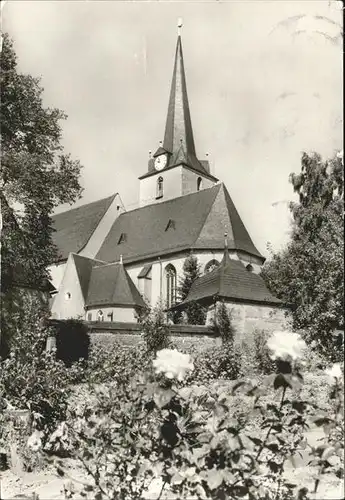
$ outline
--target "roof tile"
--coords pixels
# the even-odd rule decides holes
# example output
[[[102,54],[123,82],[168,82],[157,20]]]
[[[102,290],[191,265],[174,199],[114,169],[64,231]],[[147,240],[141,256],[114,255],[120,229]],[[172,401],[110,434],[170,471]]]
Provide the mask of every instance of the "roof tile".
[[[77,253],[83,249],[91,237],[101,220],[113,201],[116,195],[115,194],[109,197],[54,215],[52,219],[55,231],[52,237],[54,242],[58,249],[59,256],[58,261],[66,260],[70,252]]]

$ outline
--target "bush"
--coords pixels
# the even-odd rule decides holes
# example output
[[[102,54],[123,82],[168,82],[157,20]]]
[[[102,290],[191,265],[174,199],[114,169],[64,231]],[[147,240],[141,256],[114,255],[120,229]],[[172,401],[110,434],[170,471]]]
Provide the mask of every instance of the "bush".
[[[269,332],[262,330],[257,329],[253,331],[254,351],[254,365],[255,369],[259,371],[259,373],[266,374],[274,373],[276,370],[276,366],[274,362],[270,356],[270,352],[267,346],[267,341],[269,337]]]
[[[190,349],[189,351],[193,357],[194,363],[194,369],[192,373],[187,376],[185,383],[188,384],[206,384],[211,381],[221,379],[236,380],[240,374],[241,370],[241,358],[240,353],[229,344],[225,344],[221,346],[217,346],[204,350]]]
[[[341,474],[344,444],[339,438],[343,433],[343,400],[340,392],[342,385],[339,367],[332,367],[331,395],[336,403],[332,414],[325,415],[307,401],[299,397],[303,377],[294,361],[285,357],[279,361],[289,364],[289,372],[276,374],[259,387],[243,380],[232,383],[182,387],[175,383],[192,368],[189,358],[173,351],[157,356],[154,365],[159,375],[153,373],[152,368],[136,374],[130,381],[111,381],[92,391],[92,400],[72,415],[72,420],[66,431],[73,446],[73,456],[81,461],[92,482],[83,489],[95,498],[141,499],[154,479],[162,479],[161,493],[151,497],[160,498],[166,485],[177,498],[242,498],[276,500],[306,499],[308,490],[285,480],[284,468],[287,461],[306,446],[304,435],[309,415],[312,410],[315,425],[328,427],[325,443],[310,449],[311,456],[319,472],[315,484],[315,492],[321,475],[329,473]],[[276,396],[265,401],[263,396],[273,391]],[[59,473],[63,474],[64,462],[59,463]],[[252,424],[254,417],[259,422],[254,430]],[[245,399],[246,405],[240,404]]]
[[[218,302],[215,307],[215,314],[212,320],[212,329],[216,336],[220,337],[223,343],[228,343],[233,345],[235,333],[235,329],[232,324],[232,315],[224,302]]]
[[[71,366],[73,362],[79,361],[79,359],[87,359],[88,357],[90,341],[88,333],[88,328],[83,321],[75,319],[67,319],[69,320],[59,321],[56,327],[56,357],[64,362],[66,366]]]
[[[132,346],[126,346],[120,342],[115,342],[108,346],[94,344],[91,347],[88,360],[85,366],[84,375],[84,381],[92,383],[101,383],[114,380],[128,381],[137,372],[145,368],[150,362],[151,358],[144,345]]]
[[[162,302],[158,302],[154,309],[147,314],[141,321],[143,336],[148,352],[155,353],[159,350],[163,349],[167,347],[171,344],[170,337],[170,330],[166,318]]]
[[[46,345],[47,337],[52,335],[51,330],[45,326],[45,322],[41,319],[40,309],[36,307],[35,301],[28,301],[23,312],[25,319],[22,329],[18,330],[12,340],[9,356],[4,360],[0,360],[0,395],[3,401],[4,408],[18,410],[29,410],[29,422],[25,425],[17,425],[11,439],[16,442],[22,451],[24,460],[27,449],[24,445],[25,437],[36,431],[39,435],[39,439],[44,445],[49,437],[58,424],[66,419],[66,413],[70,391],[69,384],[69,378],[67,370],[62,362],[55,359],[54,353],[46,351]],[[5,428],[0,429],[0,438],[9,448],[9,440]]]

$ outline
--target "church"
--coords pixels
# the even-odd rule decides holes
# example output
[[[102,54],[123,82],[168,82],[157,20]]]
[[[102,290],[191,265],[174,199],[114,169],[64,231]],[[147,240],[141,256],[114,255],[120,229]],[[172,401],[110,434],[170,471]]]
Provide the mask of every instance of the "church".
[[[146,170],[139,178],[139,208],[127,211],[119,194],[54,215],[54,240],[59,252],[59,259],[50,266],[52,282],[56,290],[51,309],[52,317],[57,319],[80,318],[90,321],[136,322],[140,311],[147,304],[153,307],[160,299],[168,310],[176,306],[178,285],[185,259],[192,253],[198,259],[203,275],[193,286],[189,300],[199,300],[211,310],[218,299],[225,300],[234,311],[238,321],[245,328],[260,321],[275,323],[283,318],[279,300],[271,295],[259,274],[265,259],[256,248],[237,210],[225,185],[211,172],[208,159],[198,157],[195,145],[187,89],[181,37],[179,32],[177,41],[164,135],[164,139],[149,158]]]

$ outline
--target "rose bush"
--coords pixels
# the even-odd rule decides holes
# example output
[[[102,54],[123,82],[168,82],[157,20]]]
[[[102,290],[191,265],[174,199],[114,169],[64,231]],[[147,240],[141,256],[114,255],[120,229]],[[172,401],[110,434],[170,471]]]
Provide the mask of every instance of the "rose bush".
[[[278,372],[266,377],[261,385],[250,379],[204,385],[183,385],[194,367],[190,359],[176,353],[158,352],[155,360],[145,371],[137,372],[129,381],[120,378],[92,388],[92,399],[70,412],[70,417],[60,434],[71,443],[72,455],[82,463],[90,478],[90,482],[84,486],[84,495],[100,499],[142,498],[152,482],[158,479],[162,480],[162,491],[157,493],[157,499],[165,488],[178,498],[208,498],[235,499],[243,497],[252,500],[274,500],[309,497],[305,487],[286,481],[284,473],[287,462],[306,448],[305,432],[313,423],[327,428],[324,445],[310,448],[310,454],[319,471],[318,480],[325,473],[340,474],[342,445],[338,440],[343,430],[343,402],[340,393],[342,381],[339,377],[339,368],[334,366],[330,372],[331,389],[329,395],[333,403],[334,416],[325,415],[317,405],[302,398],[303,377],[301,371],[303,351],[301,339],[295,335],[290,336],[289,343],[284,349],[277,339],[286,337],[275,335],[270,343],[273,358],[277,361]],[[239,411],[233,404],[235,397],[246,401],[245,411]],[[63,462],[59,463],[58,473],[64,475]],[[276,397],[265,397],[274,390]]]

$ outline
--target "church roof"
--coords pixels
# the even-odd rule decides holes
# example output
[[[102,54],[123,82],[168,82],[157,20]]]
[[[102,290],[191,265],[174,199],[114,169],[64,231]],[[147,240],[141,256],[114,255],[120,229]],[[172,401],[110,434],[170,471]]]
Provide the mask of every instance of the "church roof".
[[[122,263],[115,263],[113,264],[93,267],[91,271],[90,281],[88,291],[86,302],[86,307],[90,307],[110,305],[140,307],[147,307],[144,301],[124,267]]]
[[[91,274],[92,268],[101,264],[105,264],[104,262],[94,259],[82,256],[76,254],[72,254],[72,258],[73,258],[80,285],[84,300],[86,300],[88,292],[89,285]]]
[[[265,260],[254,245],[224,185],[219,183],[211,188],[156,204],[148,205],[122,214],[115,221],[95,258],[110,262],[118,261],[122,254],[126,263],[143,260],[185,250],[192,249],[218,250],[224,248],[224,230],[229,233],[229,248],[235,250],[241,250]],[[174,224],[167,224],[172,220]]]
[[[53,216],[53,226],[55,230],[52,236],[53,241],[58,249],[59,256],[57,260],[62,261],[66,260],[70,252],[77,253],[83,249],[87,243],[116,196],[116,193],[112,196],[92,202],[70,210],[57,214]]]
[[[190,111],[186,82],[181,36],[179,35],[177,41],[172,79],[169,100],[163,143],[155,153],[154,157],[165,152],[169,152],[169,159],[165,170],[180,165],[184,165],[196,172],[206,177],[217,181],[218,179],[210,174],[208,163],[198,160],[196,153]],[[150,168],[152,164],[149,164],[149,171],[138,179],[143,179],[156,173],[154,169]]]
[[[261,276],[248,270],[241,261],[234,260],[229,258],[228,250],[226,248],[221,264],[215,269],[197,279],[193,284],[186,299],[176,307],[180,307],[194,301],[198,301],[211,302],[215,296],[220,299],[228,299],[238,301],[245,301],[270,305],[278,305],[282,302],[272,295],[267,288],[264,281]]]

